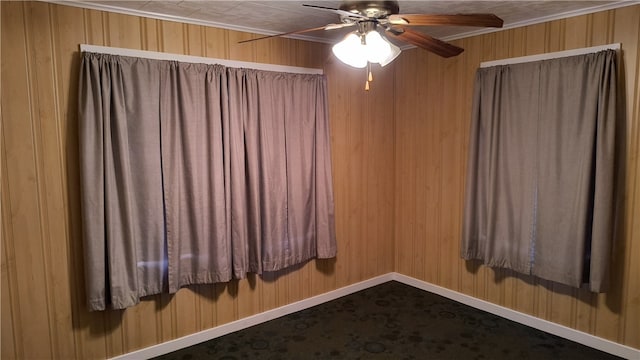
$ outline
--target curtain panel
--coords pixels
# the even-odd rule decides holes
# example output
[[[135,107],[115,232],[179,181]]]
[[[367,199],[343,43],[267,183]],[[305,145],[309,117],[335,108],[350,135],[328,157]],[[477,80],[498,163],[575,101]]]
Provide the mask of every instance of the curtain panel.
[[[79,123],[83,232],[88,305],[90,310],[118,309],[136,305],[141,297],[168,291],[172,293],[185,285],[221,282],[244,278],[247,272],[275,271],[314,257],[327,258],[336,256],[336,246],[326,81],[323,75],[292,74],[90,53],[84,53],[80,73],[79,100]]]
[[[591,54],[534,62],[482,68],[477,71],[472,112],[461,253],[463,259],[479,259],[489,266],[506,268],[575,287],[587,284],[592,292],[606,291],[613,234],[614,190],[614,162],[616,107],[616,52],[611,50]]]

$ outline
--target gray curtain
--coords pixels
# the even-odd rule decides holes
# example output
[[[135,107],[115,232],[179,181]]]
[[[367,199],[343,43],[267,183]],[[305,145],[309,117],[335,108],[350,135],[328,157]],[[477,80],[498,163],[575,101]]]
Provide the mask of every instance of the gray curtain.
[[[174,292],[184,285],[220,282],[245,277],[247,272],[274,271],[315,257],[328,258],[336,255],[326,81],[322,75],[306,75],[228,68],[217,65],[196,64],[84,53],[80,75],[80,152],[85,263],[89,309],[124,308],[138,303],[141,297],[166,291]]]
[[[606,291],[613,233],[614,189],[614,161],[616,109],[616,52],[611,50],[591,54],[534,62],[484,68],[477,70],[472,113],[461,252],[463,259],[480,259],[488,266],[509,268],[516,271],[576,287],[587,283],[590,291]]]

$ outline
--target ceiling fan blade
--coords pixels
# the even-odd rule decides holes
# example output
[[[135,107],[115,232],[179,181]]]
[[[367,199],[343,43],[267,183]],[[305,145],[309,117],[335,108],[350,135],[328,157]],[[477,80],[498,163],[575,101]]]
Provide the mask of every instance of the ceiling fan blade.
[[[279,37],[289,35],[298,34],[315,31],[324,30],[330,30],[334,28],[326,28],[336,24],[330,24],[323,26],[319,27],[300,30],[284,33],[273,35],[266,36],[240,41],[237,43],[244,43],[249,42],[266,39],[275,37]]]
[[[331,30],[340,29],[346,27],[354,26],[357,24],[354,22],[352,23],[345,23],[329,24],[324,27],[324,30]]]
[[[356,13],[349,12],[344,10],[327,7],[316,5],[302,4],[302,6],[314,8],[327,11],[330,11],[343,16],[350,17],[354,17],[367,19],[367,17],[363,15]]]
[[[461,14],[455,15],[433,14],[398,14],[394,15],[390,15],[388,19],[391,24],[415,26],[444,25],[461,26],[494,27],[501,28],[503,25],[503,20],[495,15],[491,14]]]
[[[425,34],[399,26],[388,28],[386,33],[393,37],[429,51],[446,58],[458,55],[459,54],[464,51],[464,49],[437,39]]]

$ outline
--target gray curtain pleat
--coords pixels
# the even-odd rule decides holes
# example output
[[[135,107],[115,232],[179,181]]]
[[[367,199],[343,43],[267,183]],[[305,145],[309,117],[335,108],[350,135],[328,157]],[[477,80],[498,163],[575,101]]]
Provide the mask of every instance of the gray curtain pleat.
[[[613,197],[616,97],[616,80],[615,51],[610,51],[576,57],[570,57],[542,63],[540,71],[540,87],[546,90],[542,93],[539,128],[546,129],[539,139],[540,156],[538,173],[539,195],[538,199],[539,205],[534,275],[578,287],[583,282],[583,270],[588,273],[588,281],[591,291],[601,291],[607,288],[608,268],[613,230]],[[590,262],[584,270],[584,260]]]
[[[226,81],[226,72],[223,66],[169,62],[161,93],[162,165],[164,180],[164,192],[166,211],[166,243],[168,255],[169,292],[175,292],[184,285],[230,281],[232,277],[231,240],[227,232],[227,202],[225,187],[229,177],[224,173],[225,165],[223,130],[229,126],[227,90],[223,88]]]
[[[537,109],[538,92],[530,89],[537,88],[538,78],[534,70],[535,64],[528,63],[510,67],[493,67],[477,71],[473,112],[477,117],[472,120],[469,156],[465,216],[462,245],[463,257],[484,259],[487,265],[494,267],[505,267],[526,273],[530,271],[530,257],[535,195],[534,186]]]
[[[481,259],[486,265],[506,268],[576,287],[586,282],[592,291],[605,291],[607,283],[613,232],[613,197],[616,85],[615,51],[604,51],[599,53],[535,62],[492,67],[478,70],[475,84],[465,201],[461,254],[464,259]]]
[[[326,98],[326,84],[323,77],[300,74],[285,74],[245,69],[228,69],[230,92],[242,93],[243,102],[232,105],[233,118],[242,118],[245,141],[232,151],[231,175],[232,179],[231,198],[236,200],[232,207],[232,239],[235,254],[244,256],[240,259],[234,258],[234,272],[236,277],[242,277],[248,272],[274,271],[314,257],[327,258],[334,257],[336,252],[330,157],[330,144]]]
[[[123,308],[137,303],[139,297],[160,292],[163,288],[164,240],[163,202],[159,152],[160,146],[159,102],[158,91],[146,93],[147,87],[159,89],[158,68],[136,58],[118,58],[106,55],[85,54],[82,64],[79,89],[81,118],[80,125],[80,152],[84,246],[88,301],[90,309],[103,310],[109,305],[115,308]],[[138,86],[141,82],[146,84],[143,90]]]
[[[328,119],[324,76],[291,74],[228,68],[217,65],[193,64],[84,53],[80,78],[80,140],[85,261],[89,309],[123,308],[136,304],[140,297],[165,291],[174,292],[184,285],[220,282],[245,277],[247,272],[273,271],[316,257],[333,257],[336,253]]]

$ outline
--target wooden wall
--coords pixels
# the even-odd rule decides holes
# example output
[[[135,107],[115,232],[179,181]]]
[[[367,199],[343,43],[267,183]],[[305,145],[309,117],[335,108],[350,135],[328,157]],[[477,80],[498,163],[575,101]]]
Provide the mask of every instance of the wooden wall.
[[[236,42],[253,36],[244,33],[37,2],[2,2],[0,8],[2,25],[2,92],[1,175],[2,179],[1,320],[1,359],[85,359],[110,357],[180,337],[393,271],[393,206],[394,202],[393,111],[393,68],[378,74],[372,91],[363,93],[364,73],[356,73],[333,61],[326,45],[283,39],[269,40],[240,45]],[[85,304],[80,213],[76,99],[79,64],[79,47],[82,43],[286,65],[325,68],[329,78],[337,232],[339,243],[337,260],[309,262],[298,268],[236,282],[182,289],[174,296],[155,296],[125,311],[87,313]]]
[[[636,348],[640,348],[640,162],[638,142],[640,127],[640,6],[634,6],[473,37],[454,42],[466,50],[459,57],[443,59],[419,50],[405,51],[396,63],[395,93],[396,133],[395,155],[396,159],[396,271],[434,284]],[[459,247],[470,113],[474,74],[481,61],[485,61],[613,43],[622,42],[621,90],[626,99],[626,137],[623,152],[626,156],[626,185],[622,184],[624,199],[624,214],[614,251],[612,291],[598,295],[502,270],[493,270],[475,263],[461,261]]]
[[[447,61],[418,50],[408,50],[384,70],[376,70],[371,92],[363,92],[364,74],[334,61],[325,45],[278,38],[240,46],[236,41],[253,36],[244,33],[37,2],[0,2],[2,35],[1,217],[1,358],[106,358],[156,344],[303,299],[382,274],[395,271],[640,349],[640,220],[640,164],[638,143],[640,120],[640,5],[456,41],[467,50],[460,56]],[[125,311],[87,313],[85,306],[79,203],[76,100],[79,59],[78,45],[84,43],[297,66],[324,67],[328,76],[332,130],[333,162],[339,254],[335,261],[312,261],[299,268],[237,282],[181,289],[175,296],[157,296]],[[461,261],[458,255],[472,81],[480,61],[609,43],[623,42],[623,72],[627,119],[626,153],[625,217],[615,252],[613,292],[597,295]]]

